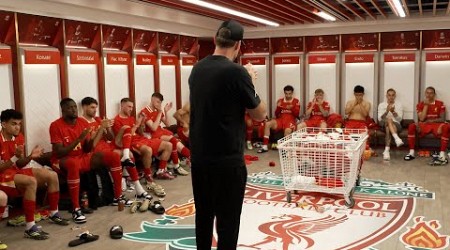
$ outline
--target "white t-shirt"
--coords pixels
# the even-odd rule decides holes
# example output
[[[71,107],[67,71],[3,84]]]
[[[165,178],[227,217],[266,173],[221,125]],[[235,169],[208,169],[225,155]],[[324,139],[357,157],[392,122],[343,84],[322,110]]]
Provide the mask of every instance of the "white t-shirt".
[[[401,103],[396,101],[394,104],[395,110],[396,114],[397,112],[397,117],[393,117],[395,116],[389,111],[387,115],[386,114],[386,118],[392,118],[394,122],[400,123],[402,119],[403,115],[403,107]],[[382,121],[382,115],[386,112],[388,105],[388,103],[387,102],[383,102],[379,104],[378,109],[378,120],[379,122]]]

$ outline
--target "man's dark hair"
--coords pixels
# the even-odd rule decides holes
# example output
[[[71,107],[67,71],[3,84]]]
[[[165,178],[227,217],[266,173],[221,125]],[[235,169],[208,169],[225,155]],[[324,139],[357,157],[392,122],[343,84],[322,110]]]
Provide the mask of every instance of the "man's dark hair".
[[[286,85],[283,89],[284,92],[288,91],[292,91],[293,93],[294,89],[291,85]]]
[[[429,89],[432,90],[435,95],[436,93],[435,88],[431,86],[430,86],[425,89],[427,90]]]
[[[223,48],[229,48],[233,47],[236,43],[238,41],[235,41],[230,38],[231,36],[231,31],[230,29],[226,27],[223,27],[219,29],[215,38],[216,44],[218,47]]]
[[[12,119],[18,120],[22,120],[23,118],[23,117],[22,113],[13,109],[6,109],[1,112],[0,119],[1,122],[7,122]]]
[[[94,104],[98,105],[98,104],[97,100],[91,97],[86,97],[84,98],[83,98],[81,102],[82,106],[88,106],[92,104]]]
[[[124,98],[122,98],[120,102],[121,104],[129,102],[133,102],[130,98],[126,97]]]
[[[76,102],[72,99],[67,97],[68,98],[63,98],[60,102],[60,107],[62,108],[67,105],[71,102]]]
[[[356,85],[354,88],[354,93],[363,93],[364,95],[364,87],[360,85]]]
[[[158,92],[156,92],[152,94],[152,97],[156,97],[157,98],[161,101],[165,100],[164,99],[162,94]]]

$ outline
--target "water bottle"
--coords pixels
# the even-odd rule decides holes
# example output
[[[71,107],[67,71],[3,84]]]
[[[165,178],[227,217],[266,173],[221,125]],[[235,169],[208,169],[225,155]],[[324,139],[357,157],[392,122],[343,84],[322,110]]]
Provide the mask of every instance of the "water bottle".
[[[89,206],[89,204],[87,192],[83,192],[81,199],[81,207],[85,209],[87,209]]]

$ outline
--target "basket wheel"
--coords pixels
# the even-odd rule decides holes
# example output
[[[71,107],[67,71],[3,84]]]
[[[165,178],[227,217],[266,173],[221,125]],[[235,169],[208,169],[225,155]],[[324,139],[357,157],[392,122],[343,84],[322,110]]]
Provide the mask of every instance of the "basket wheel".
[[[361,178],[362,177],[358,176],[355,184],[356,186],[360,186],[361,182]]]
[[[355,187],[353,187],[350,192],[349,195],[349,197],[352,197],[355,192]]]
[[[345,201],[345,205],[349,208],[351,208],[355,205],[355,201],[353,197],[349,197],[349,200],[350,202]]]
[[[291,191],[288,191],[286,195],[287,202],[290,203],[291,203],[292,199]]]

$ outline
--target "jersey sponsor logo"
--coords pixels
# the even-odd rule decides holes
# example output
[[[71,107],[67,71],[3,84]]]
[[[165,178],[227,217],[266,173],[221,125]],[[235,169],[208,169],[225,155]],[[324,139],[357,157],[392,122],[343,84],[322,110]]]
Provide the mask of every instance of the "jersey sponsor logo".
[[[355,204],[352,209],[346,208],[343,195],[334,195],[322,193],[301,193],[292,196],[296,203],[287,203],[282,176],[269,172],[249,175],[246,189],[242,215],[238,249],[374,249],[373,246],[383,241],[402,228],[412,216],[415,208],[415,199],[411,197],[406,197],[354,194]],[[180,250],[195,249],[195,226],[192,218],[196,213],[193,199],[185,203],[170,206],[164,215],[150,222],[146,221],[141,223],[140,231],[127,233],[123,237],[128,240],[156,244],[166,244],[166,249]],[[213,248],[217,247],[217,235],[214,231]],[[343,231],[352,233],[342,234]]]

